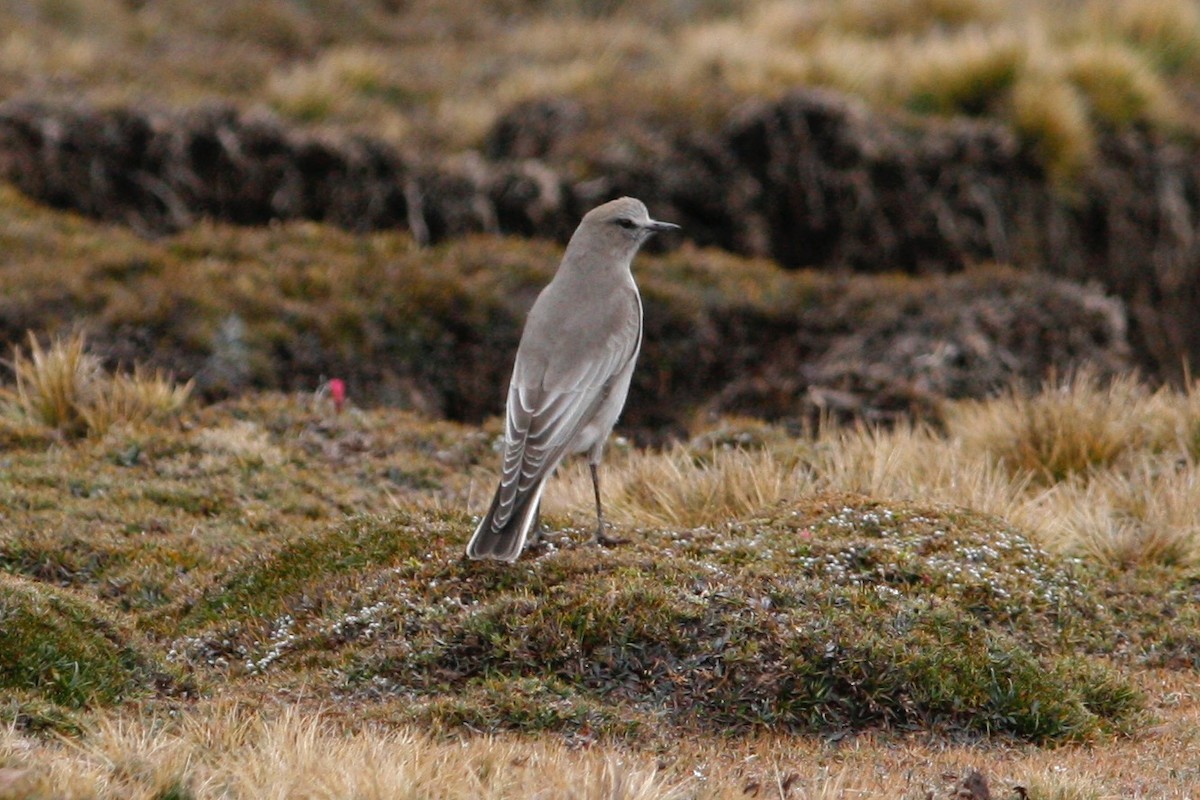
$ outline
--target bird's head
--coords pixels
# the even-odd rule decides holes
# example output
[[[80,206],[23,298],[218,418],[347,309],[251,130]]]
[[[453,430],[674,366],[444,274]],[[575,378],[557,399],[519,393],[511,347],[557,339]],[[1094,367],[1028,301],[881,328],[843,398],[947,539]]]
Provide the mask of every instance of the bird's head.
[[[585,215],[572,238],[570,248],[585,249],[589,252],[607,254],[613,257],[631,257],[644,242],[657,232],[680,229],[678,225],[651,219],[645,205],[635,198],[623,197],[596,207]]]

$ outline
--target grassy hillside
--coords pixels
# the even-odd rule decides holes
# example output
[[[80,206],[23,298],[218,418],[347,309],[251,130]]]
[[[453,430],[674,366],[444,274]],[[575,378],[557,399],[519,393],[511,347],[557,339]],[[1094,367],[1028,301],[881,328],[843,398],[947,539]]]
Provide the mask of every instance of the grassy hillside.
[[[1194,395],[1149,390],[1128,379],[1105,387],[1087,375],[1038,395],[953,405],[944,428],[830,429],[805,437],[759,422],[727,418],[697,431],[690,441],[656,453],[616,444],[605,471],[610,514],[626,544],[610,550],[586,545],[586,475],[574,464],[554,481],[547,499],[548,542],[510,568],[465,562],[461,549],[493,481],[495,424],[478,429],[385,409],[336,411],[327,395],[263,395],[92,430],[39,423],[30,389],[6,394],[1,556],[4,635],[16,642],[0,709],[12,727],[0,745],[0,769],[12,770],[15,797],[36,796],[36,786],[87,785],[102,773],[103,796],[208,796],[216,780],[248,791],[340,729],[348,734],[346,759],[404,758],[415,776],[447,756],[420,730],[453,737],[515,733],[535,738],[497,741],[478,758],[550,759],[559,769],[647,797],[718,797],[752,778],[702,751],[711,736],[760,753],[849,737],[868,748],[906,741],[975,741],[982,764],[1020,742],[1091,745],[1115,753],[1157,746],[1156,735],[1185,736],[1188,709],[1163,688],[1193,675],[1200,648],[1195,598],[1199,545],[1193,488],[1200,416]],[[556,743],[664,758],[661,775],[637,766],[593,767],[555,752]],[[221,747],[199,754],[197,737],[247,741],[260,772],[231,775]],[[487,796],[522,797],[521,781],[503,769],[473,785]],[[725,777],[709,787],[683,778],[706,762]],[[79,736],[79,747],[37,743],[39,729]],[[145,765],[131,773],[111,759],[115,747]],[[157,729],[169,732],[159,751],[146,752]],[[344,770],[328,770],[322,779],[346,787]],[[818,780],[810,765],[790,780]],[[832,769],[837,748],[816,759]],[[678,739],[700,743],[677,753]]]

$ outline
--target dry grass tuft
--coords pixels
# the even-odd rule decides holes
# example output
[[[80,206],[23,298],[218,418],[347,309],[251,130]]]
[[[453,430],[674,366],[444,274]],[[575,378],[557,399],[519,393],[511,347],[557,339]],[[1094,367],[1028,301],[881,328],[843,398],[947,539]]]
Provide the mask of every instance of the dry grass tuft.
[[[788,499],[795,499],[812,492],[815,487],[804,465],[794,456],[773,451],[715,450],[705,453],[679,444],[662,453],[634,452],[621,459],[614,459],[616,466],[606,472],[602,479],[607,511],[628,524],[682,529],[709,526],[750,515]],[[563,478],[550,487],[548,505],[565,510],[587,508],[593,491],[587,467],[579,463],[564,470]]]
[[[1146,460],[1128,474],[1115,471],[1104,472],[1088,483],[1066,483],[1042,498],[1043,527],[1049,537],[1099,563],[1127,569],[1146,564],[1189,566],[1200,562],[1200,476],[1194,468],[1173,467]]]
[[[1028,57],[1027,46],[1022,38],[1006,30],[996,35],[970,30],[953,38],[933,37],[924,47],[911,54],[906,65],[906,105],[914,111],[926,113],[979,115],[997,111],[1015,83]]]
[[[762,737],[679,742],[668,754],[639,753],[600,745],[578,750],[553,740],[477,737],[461,740],[434,740],[410,730],[343,730],[335,712],[265,708],[257,721],[253,708],[224,701],[175,719],[130,714],[99,719],[78,741],[33,739],[0,726],[0,796],[147,800],[175,798],[378,797],[391,788],[395,798],[427,797],[432,800],[561,797],[577,800],[740,800],[744,798],[864,799],[952,796],[962,776],[978,769],[987,779],[994,796],[1017,796],[1007,788],[1021,785],[1031,798],[1098,798],[1154,786],[1158,797],[1190,797],[1189,771],[1178,768],[1180,753],[1195,752],[1197,711],[1190,677],[1146,677],[1171,714],[1158,736],[1127,738],[1081,747],[1030,748],[892,740],[863,736],[832,746],[822,738]],[[333,772],[311,787],[298,787],[287,770],[300,760],[288,747],[307,748],[314,743],[325,748],[308,754]],[[437,771],[425,784],[397,785],[400,776],[419,779]],[[260,777],[233,776],[240,760]],[[277,782],[264,788],[257,781],[272,776]]]
[[[1086,99],[1094,120],[1112,128],[1137,124],[1169,130],[1179,125],[1180,114],[1167,84],[1145,59],[1126,46],[1096,43],[1084,43],[1067,54],[1065,77],[1079,88]]]
[[[86,352],[85,338],[79,334],[65,341],[57,340],[44,350],[35,336],[29,333],[30,353],[28,357],[19,348],[15,348],[11,365],[15,380],[15,389],[1,389],[0,398],[6,405],[7,416],[19,415],[50,428],[71,432],[79,430],[83,422],[77,410],[93,402],[103,378],[103,371],[100,359]]]
[[[822,429],[810,440],[771,436],[757,429],[742,442],[724,426],[662,452],[615,453],[606,461],[603,480],[607,513],[620,525],[681,529],[720,526],[818,492],[849,492],[876,498],[937,503],[995,514],[1033,533],[1044,546],[1123,570],[1146,564],[1188,567],[1200,561],[1200,385],[1184,391],[1152,390],[1129,375],[1104,384],[1085,368],[1062,382],[1049,381],[1034,395],[1015,390],[993,400],[958,402],[947,407],[946,432],[922,425]],[[547,490],[547,508],[586,524],[592,507],[590,479],[583,465],[569,465]]]
[[[1095,134],[1085,100],[1078,88],[1051,73],[1044,71],[1031,71],[1021,77],[1014,86],[1011,100],[1013,125],[1037,151],[1051,180],[1058,186],[1068,186],[1073,178],[1092,161],[1095,151]]]
[[[873,497],[916,499],[965,507],[1008,518],[1020,514],[1030,482],[995,463],[950,442],[926,425],[900,425],[888,430],[866,427],[825,429],[811,442],[787,438],[754,448],[677,446],[660,453],[641,451],[608,457],[602,476],[606,513],[621,524],[676,528],[711,527],[746,518],[773,507],[821,492],[846,492]],[[591,508],[592,488],[585,465],[569,465],[547,489],[547,508],[576,515],[579,522]],[[697,440],[706,446],[706,436]]]
[[[0,761],[28,764],[23,781],[31,797],[151,799],[171,797],[206,798],[379,798],[476,799],[543,796],[569,799],[676,800],[692,796],[688,780],[661,776],[652,764],[608,754],[571,752],[564,744],[535,744],[480,738],[461,742],[436,740],[411,730],[347,732],[332,713],[302,712],[296,707],[258,712],[232,703],[217,703],[215,708],[171,722],[117,716],[103,719],[80,740],[35,745],[36,759],[25,754],[31,746],[11,733],[0,732]]]
[[[832,24],[840,28],[875,37],[892,37],[922,33],[932,29],[955,29],[975,24],[994,23],[1002,17],[1001,5],[995,0],[890,0],[886,3],[875,0],[851,0],[831,5]]]
[[[159,370],[151,372],[137,365],[132,375],[118,373],[107,380],[91,402],[79,406],[78,413],[90,433],[100,435],[120,424],[137,424],[168,419],[183,408],[192,390],[192,381],[179,385]]]
[[[1135,376],[1121,376],[1104,387],[1090,370],[1081,370],[1063,384],[1047,383],[1039,394],[1030,396],[1015,390],[996,400],[960,403],[951,409],[947,422],[951,434],[962,438],[967,447],[974,448],[999,461],[1015,475],[1029,473],[1048,484],[1113,466],[1122,456],[1148,444],[1147,416],[1151,394]]]
[[[1144,0],[1134,3],[1117,0],[1099,0],[1091,4],[1090,12],[1096,29],[1114,33],[1140,49],[1158,66],[1168,74],[1189,73],[1194,74],[1200,67],[1200,7],[1191,0]]]
[[[107,375],[98,356],[87,352],[85,335],[76,334],[66,339],[56,339],[45,350],[35,336],[29,333],[29,355],[15,347],[11,365],[15,378],[15,389],[0,388],[0,423],[18,425],[32,423],[56,430],[68,435],[102,435],[116,425],[163,421],[177,413],[188,399],[194,383],[177,384],[158,370],[151,372],[137,365],[132,374]]]
[[[402,79],[396,73],[395,62],[378,49],[363,47],[339,47],[330,49],[315,61],[290,64],[272,73],[267,80],[266,93],[275,107],[288,116],[310,122],[321,122],[335,115],[342,116],[352,114],[368,101],[382,106],[401,104],[414,98],[407,98]]]
[[[1200,463],[1200,382],[1190,382],[1182,395],[1174,398],[1175,402],[1164,402],[1158,418],[1161,428],[1155,438],[1167,446],[1175,445],[1192,464]],[[1171,395],[1162,395],[1169,399]]]

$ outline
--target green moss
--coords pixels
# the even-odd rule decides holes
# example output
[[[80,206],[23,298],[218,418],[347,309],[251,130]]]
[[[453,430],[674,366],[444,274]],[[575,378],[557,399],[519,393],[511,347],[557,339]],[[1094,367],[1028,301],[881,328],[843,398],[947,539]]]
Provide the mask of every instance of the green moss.
[[[410,711],[411,718],[445,728],[467,728],[478,731],[497,732],[514,729],[533,733],[543,731],[572,734],[596,734],[611,737],[634,738],[643,730],[648,719],[637,715],[619,704],[581,695],[570,686],[554,679],[520,678],[513,679],[500,676],[478,682],[459,693],[441,694],[421,703]]]
[[[1131,691],[1121,703],[1093,701],[1124,680],[1103,668],[1073,669],[1041,654],[1031,637],[1011,634],[983,622],[967,608],[917,599],[882,602],[874,588],[838,586],[813,578],[773,586],[775,600],[767,603],[758,594],[765,586],[748,575],[714,580],[698,562],[684,568],[658,569],[649,564],[625,565],[544,588],[535,602],[523,593],[502,595],[478,607],[408,659],[390,662],[382,674],[389,680],[422,686],[424,673],[457,675],[465,689],[501,679],[532,680],[552,676],[574,688],[577,696],[594,703],[617,694],[642,713],[668,716],[678,724],[734,731],[755,728],[809,732],[878,726],[944,728],[1014,736],[1037,741],[1082,738],[1126,721],[1141,703]],[[516,712],[508,717],[509,725],[526,730],[526,719]]]
[[[112,703],[146,691],[155,680],[156,670],[152,659],[128,630],[95,604],[71,593],[36,582],[0,573],[0,689],[31,691],[46,701],[70,708]]]
[[[183,622],[186,628],[215,620],[235,618],[252,619],[281,614],[287,611],[287,601],[296,602],[322,584],[343,575],[384,568],[399,561],[418,557],[424,550],[419,527],[424,518],[405,512],[394,518],[360,517],[322,533],[298,538],[282,546],[279,550],[235,570],[217,591],[207,595],[189,611]]]
[[[292,543],[228,577],[189,612],[183,626],[193,631],[175,645],[196,665],[242,662],[251,673],[300,678],[318,666],[357,697],[418,703],[403,713],[438,722],[527,731],[592,729],[616,736],[634,735],[648,719],[687,729],[821,731],[876,728],[962,731],[1042,742],[1083,739],[1134,725],[1143,702],[1124,676],[1078,649],[1103,614],[1090,585],[1073,565],[1043,552],[994,519],[964,511],[887,505],[853,498],[835,498],[779,509],[760,519],[677,539],[671,531],[641,531],[631,545],[611,551],[563,541],[542,556],[506,566],[466,562],[460,549],[471,522],[461,516],[411,515],[368,519]]]

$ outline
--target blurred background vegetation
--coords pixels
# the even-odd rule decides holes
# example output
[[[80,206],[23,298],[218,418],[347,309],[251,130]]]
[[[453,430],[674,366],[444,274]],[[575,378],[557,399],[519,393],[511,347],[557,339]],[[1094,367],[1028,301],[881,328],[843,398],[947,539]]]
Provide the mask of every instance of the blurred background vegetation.
[[[1057,170],[1069,171],[1091,155],[1095,131],[1139,124],[1167,131],[1195,128],[1198,98],[1193,86],[1200,77],[1200,10],[1191,0],[919,0],[818,2],[814,0],[659,0],[655,2],[506,0],[483,3],[425,0],[272,0],[250,4],[222,0],[198,5],[180,0],[10,0],[0,10],[0,96],[82,99],[94,104],[192,105],[217,99],[266,106],[290,120],[370,132],[395,144],[445,152],[477,147],[498,113],[522,99],[567,94],[609,112],[671,118],[685,126],[719,118],[745,99],[770,97],[800,85],[830,87],[862,98],[873,106],[929,115],[962,115],[1004,119],[1044,149]]]
[[[564,239],[589,205],[618,193],[638,194],[661,216],[681,222],[693,244],[830,272],[951,273],[996,263],[1098,286],[1124,303],[1130,325],[1104,325],[1093,347],[1045,358],[1046,325],[1012,328],[1024,343],[997,383],[1086,359],[1137,367],[1150,377],[1182,380],[1200,353],[1200,327],[1191,321],[1199,293],[1200,168],[1194,155],[1200,124],[1200,6],[1190,0],[919,0],[820,2],[732,0],[434,2],[429,0],[215,2],[199,5],[178,0],[12,0],[0,6],[0,174],[36,199],[107,220],[151,238],[192,229],[206,219],[244,224],[307,218],[355,231],[400,230],[397,239],[345,239],[320,227],[281,240],[232,230],[196,241],[194,231],[154,251],[99,228],[81,254],[12,192],[0,194],[7,257],[1,279],[15,290],[3,324],[9,340],[86,317],[104,356],[184,369],[204,395],[249,384],[287,389],[373,359],[380,350],[416,357],[512,338],[522,309],[489,292],[513,290],[478,278],[488,251],[528,289],[543,277],[529,264],[554,261],[554,253],[513,243],[470,246],[435,256],[435,267],[407,248],[483,232]],[[430,311],[439,321],[407,326],[413,341],[358,305],[365,287],[399,280],[445,302],[405,306],[404,319]],[[369,376],[353,389],[472,420],[480,411],[426,387],[448,379]],[[1088,319],[1100,299],[1049,312],[1061,329],[1097,331]],[[235,291],[186,295],[233,260],[239,275]],[[770,346],[788,337],[827,339],[802,321],[799,334],[784,323],[750,332]],[[895,394],[893,381],[860,376],[831,383],[839,391]],[[985,362],[996,354],[960,331],[938,336]],[[61,270],[74,277],[56,294],[81,301],[56,309],[43,303]],[[364,263],[314,278],[312,260]],[[771,391],[800,394],[814,381],[804,375]],[[761,264],[736,261],[729,268],[767,280]],[[800,343],[794,368],[825,349]],[[677,302],[664,316],[681,321],[694,306]],[[678,263],[715,259],[688,250]],[[318,313],[300,305],[334,296]],[[471,378],[463,395],[487,389]],[[715,305],[738,305],[737,292]]]

